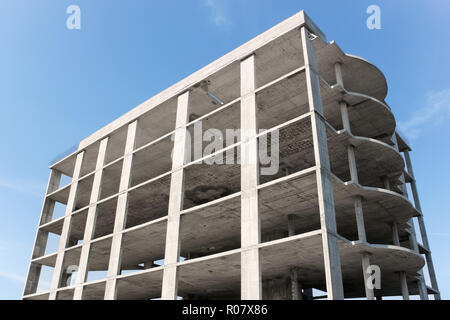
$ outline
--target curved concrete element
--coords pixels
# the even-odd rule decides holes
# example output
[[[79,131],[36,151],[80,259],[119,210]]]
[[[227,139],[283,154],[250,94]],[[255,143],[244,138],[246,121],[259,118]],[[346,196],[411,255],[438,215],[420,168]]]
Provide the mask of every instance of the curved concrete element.
[[[344,182],[335,176],[333,176],[333,187],[335,199],[336,217],[338,228],[338,233],[349,239],[358,239],[357,227],[355,217],[354,199],[361,196],[364,215],[365,229],[367,238],[370,243],[381,244],[389,244],[393,242],[392,235],[392,223],[397,222],[399,231],[399,237],[403,239],[410,234],[405,230],[409,227],[407,223],[412,217],[420,215],[419,213],[407,198],[395,192],[379,188],[367,187],[350,182]]]
[[[333,40],[328,44],[319,39],[317,39],[313,42],[316,50],[318,70],[321,77],[328,83],[333,84],[337,84],[334,68],[335,63],[339,62],[342,63],[342,73],[345,87],[348,91],[362,93],[382,101],[386,98],[388,90],[386,79],[382,72],[376,66],[364,59],[353,55],[345,54]]]
[[[375,98],[364,94],[348,91],[339,85],[330,86],[325,81],[321,81],[321,93],[324,106],[324,114],[328,122],[338,129],[343,129],[341,112],[339,102],[342,101],[346,102],[348,107],[348,114],[352,129],[352,133],[358,136],[368,137],[380,140],[387,143],[391,143],[389,138],[394,134],[396,126],[396,122],[392,111],[386,103]]]
[[[329,128],[328,132],[329,138],[330,157],[331,169],[334,174],[344,181],[351,181],[349,168],[347,147],[352,144],[355,148],[355,156],[357,165],[359,181],[362,185],[374,187],[384,187],[383,181],[383,177],[388,178],[392,185],[396,185],[399,176],[403,173],[405,165],[403,159],[397,150],[391,146],[378,140],[354,135],[345,130],[334,131],[334,128]]]
[[[346,293],[346,297],[359,297],[365,295],[364,281],[361,270],[361,256],[366,253],[370,258],[370,264],[380,267],[381,285],[381,289],[375,289],[375,295],[388,296],[400,295],[399,273],[405,271],[410,294],[418,294],[417,283],[417,274],[425,264],[423,257],[411,250],[403,247],[388,245],[376,245],[365,242],[355,241],[350,242],[345,241],[340,248],[341,256],[344,256],[347,262],[343,268],[343,275],[344,283],[352,284],[350,288]],[[360,286],[355,286],[354,283],[360,283]],[[358,279],[358,270],[361,274]]]

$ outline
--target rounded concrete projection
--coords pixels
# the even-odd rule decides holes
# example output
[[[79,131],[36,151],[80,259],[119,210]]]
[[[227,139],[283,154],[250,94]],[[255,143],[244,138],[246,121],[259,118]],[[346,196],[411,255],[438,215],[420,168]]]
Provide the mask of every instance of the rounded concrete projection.
[[[399,234],[400,238],[407,237],[408,233],[404,230],[408,227],[407,223],[409,219],[419,214],[418,212],[407,198],[395,192],[379,188],[366,187],[350,182],[343,182],[333,174],[332,179],[336,212],[336,218],[338,229],[338,233],[348,239],[358,239],[357,227],[355,217],[354,201],[355,197],[362,197],[363,212],[367,238],[370,243],[388,244],[392,243],[392,232],[391,225],[395,220],[398,224]]]
[[[398,177],[403,173],[404,167],[404,161],[400,154],[392,147],[387,144],[375,139],[355,136],[344,130],[336,131],[330,125],[327,130],[329,153],[330,157],[331,171],[342,180],[347,181],[351,180],[350,177],[347,146],[351,144],[356,147],[355,152],[359,180],[362,185],[377,187],[384,187],[381,177],[388,177],[394,187],[397,183]]]
[[[317,62],[319,75],[328,83],[332,85],[336,84],[336,79],[334,65],[338,62],[342,63],[342,74],[346,90],[363,94],[370,96],[382,101],[386,98],[388,90],[386,79],[382,72],[378,68],[368,61],[353,55],[345,54],[333,40],[328,44],[318,39],[313,42],[316,49]]]
[[[391,143],[389,138],[394,134],[396,126],[396,122],[393,114],[391,110],[385,103],[370,96],[364,94],[346,91],[345,89],[337,85],[330,86],[326,81],[321,81],[321,94],[323,102],[324,114],[328,122],[336,129],[343,129],[342,118],[340,106],[340,102],[343,101],[347,104],[349,120],[351,125],[352,133],[357,136],[361,136],[371,138],[375,138],[387,143]]]
[[[370,254],[371,263],[380,266],[382,281],[382,288],[376,294],[389,295],[401,295],[400,285],[396,286],[398,278],[397,271],[406,270],[408,281],[413,283],[418,270],[423,267],[424,261],[421,256],[408,249],[389,245],[373,245],[366,243],[352,242],[340,237],[339,242],[339,250],[342,263],[342,271],[346,298],[365,296],[363,274],[361,268],[361,254],[366,253]],[[325,291],[325,280],[323,264],[321,231],[317,230],[309,233],[278,240],[260,245],[261,259],[261,265],[263,280],[274,279],[281,279],[289,276],[289,270],[297,267],[300,284],[301,282],[304,288],[315,288]],[[413,285],[409,286],[414,289]]]

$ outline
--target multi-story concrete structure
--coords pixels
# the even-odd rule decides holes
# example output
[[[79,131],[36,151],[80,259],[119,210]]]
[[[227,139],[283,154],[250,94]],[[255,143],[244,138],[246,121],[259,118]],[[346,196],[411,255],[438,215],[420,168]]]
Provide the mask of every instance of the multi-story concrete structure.
[[[387,94],[386,78],[374,65],[360,58],[344,53],[335,42],[328,42],[320,30],[302,11],[147,101],[80,142],[79,149],[52,165],[23,299],[202,299],[312,299],[312,288],[324,291],[329,299],[394,296],[420,295],[421,299],[440,298],[406,140],[398,134],[393,113],[384,101]],[[198,128],[201,134],[212,128],[221,134],[227,129],[242,129],[221,149],[205,157],[206,141],[190,138]],[[279,160],[279,170],[269,176],[261,174],[262,165],[257,160],[262,141],[277,134],[280,139],[270,140],[272,161]],[[369,276],[366,271],[370,265],[379,266],[381,274],[381,288],[366,285]],[[41,272],[44,268],[52,271],[51,289],[37,292]],[[45,251],[48,235],[61,235],[57,252]],[[59,218],[52,217],[57,202],[66,205],[65,214]],[[60,186],[61,174],[71,177],[70,184]],[[225,159],[233,161],[209,164],[208,159]],[[414,205],[408,198],[408,187],[412,190]]]

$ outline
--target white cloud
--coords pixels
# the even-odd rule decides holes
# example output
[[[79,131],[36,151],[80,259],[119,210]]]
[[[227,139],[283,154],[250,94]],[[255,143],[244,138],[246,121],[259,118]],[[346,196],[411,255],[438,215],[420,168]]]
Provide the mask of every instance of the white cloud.
[[[223,26],[230,25],[231,21],[229,19],[228,15],[228,11],[227,0],[205,0],[205,3],[204,1],[205,6],[209,8],[211,13],[210,18],[211,22],[217,26]]]
[[[417,139],[423,131],[428,127],[435,127],[441,125],[450,119],[450,89],[438,91],[429,93],[425,105],[414,112],[410,118],[406,121],[400,121],[398,125],[400,130],[410,139]]]
[[[5,278],[6,278],[13,281],[22,283],[22,285],[25,281],[25,278],[22,276],[7,272],[1,271],[0,272],[0,277]]]
[[[45,191],[45,184],[34,181],[28,181],[17,179],[12,179],[0,177],[0,189],[7,189],[14,192],[38,197],[42,197]]]
[[[450,233],[431,233],[432,236],[443,237],[450,237]]]

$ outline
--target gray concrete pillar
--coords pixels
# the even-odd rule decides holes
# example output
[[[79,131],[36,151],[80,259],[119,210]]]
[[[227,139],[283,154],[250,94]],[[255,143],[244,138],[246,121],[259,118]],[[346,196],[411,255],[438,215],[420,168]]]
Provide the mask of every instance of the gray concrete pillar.
[[[302,289],[298,279],[298,272],[297,268],[291,268],[290,273],[290,278],[291,282],[290,284],[291,290],[291,294],[292,300],[302,300],[302,292],[301,294]]]
[[[31,257],[31,260],[44,255],[45,253],[48,237],[48,233],[40,230],[40,226],[52,220],[55,202],[45,197],[41,210],[40,218],[38,224],[38,230],[36,234],[35,240]],[[41,269],[41,265],[30,262],[25,282],[23,296],[36,293],[40,276]],[[61,178],[61,173],[51,168],[45,194],[46,196],[52,192],[58,189]]]
[[[61,234],[59,246],[52,279],[50,289],[49,300],[56,300],[57,290],[61,284],[61,280],[64,272],[63,267],[64,256],[66,247],[69,240],[72,216],[71,215],[75,207],[78,184],[78,180],[80,176],[81,168],[85,152],[85,150],[77,154],[74,171],[72,182],[66,207],[65,216],[63,224],[63,228]]]
[[[408,150],[404,150],[405,161],[409,175],[412,177],[411,188],[412,194],[416,209],[420,212],[420,216],[418,218],[418,222],[422,240],[423,244],[425,248],[428,252],[425,254],[426,258],[429,275],[432,287],[436,290],[439,291],[438,285],[433,262],[432,259],[431,251],[426,230],[420,200],[417,189],[411,158]],[[441,300],[440,294],[434,294],[435,300]]]
[[[310,35],[306,27],[301,27],[301,36],[305,65],[305,69],[309,106],[312,113],[311,120],[316,168],[316,173],[321,226],[326,283],[328,299],[344,299],[340,258],[335,217],[334,199],[330,174],[330,165],[328,151],[326,130],[324,121],[322,103],[320,92],[320,87],[315,58],[314,49],[310,39]]]
[[[290,272],[291,286],[291,294],[292,300],[302,300],[301,291],[301,285],[299,284],[298,277],[298,269],[294,267],[295,268],[291,268]],[[294,223],[295,219],[295,215],[290,214],[292,215],[288,215],[288,236],[290,237],[295,235],[295,225]]]
[[[183,167],[186,162],[187,148],[191,146],[186,145],[188,140],[187,137],[187,130],[186,125],[188,120],[190,96],[190,92],[187,91],[178,97],[176,124],[172,162],[172,170],[170,190],[167,228],[162,290],[162,294],[161,298],[164,300],[177,300],[177,263],[179,262],[180,240],[180,213],[183,207],[184,191],[184,176]]]
[[[86,281],[88,269],[88,263],[91,241],[93,237],[95,229],[96,213],[97,207],[96,203],[99,199],[101,191],[101,185],[103,173],[103,168],[105,160],[107,146],[109,138],[107,137],[100,142],[100,145],[97,159],[96,168],[90,199],[90,207],[89,207],[86,221],[86,225],[84,233],[83,242],[80,257],[79,266],[73,300],[81,300],[83,292],[83,283]]]
[[[362,267],[364,279],[365,288],[366,296],[367,300],[374,300],[374,291],[372,286],[371,288],[369,284],[368,285],[370,275],[369,275],[368,271],[370,266],[370,261],[369,254],[363,252],[362,257]]]
[[[338,104],[340,105],[341,116],[343,127],[347,132],[351,134],[351,126],[348,113],[348,107],[346,102],[342,101]]]
[[[117,291],[116,288],[117,276],[121,271],[121,256],[122,252],[121,248],[123,232],[121,232],[125,229],[128,201],[128,194],[127,190],[130,183],[133,158],[133,152],[135,145],[138,119],[128,125],[127,137],[125,146],[124,157],[119,188],[119,196],[118,196],[111,247],[104,299],[107,300],[116,300]]]
[[[418,282],[419,292],[421,300],[428,300],[428,296],[425,281],[423,274],[423,270],[419,270],[418,274],[419,274],[418,278],[419,278]],[[417,241],[413,220],[411,218],[410,222],[412,226],[411,226],[410,230],[409,241],[410,241],[412,250],[418,254],[419,254],[419,250],[418,246]]]
[[[398,246],[400,246],[399,234],[398,229],[398,224],[395,220],[393,223],[392,221],[392,231],[393,245]]]
[[[255,86],[255,56],[253,54],[241,62],[241,169],[241,249],[241,300],[258,300],[262,298],[262,289],[259,250],[258,246],[261,240],[260,227],[260,218],[258,206],[258,195],[259,165],[257,141],[256,136],[257,132],[256,113],[257,109],[256,105]]]
[[[402,294],[403,300],[409,300],[409,294],[408,287],[407,283],[406,272],[400,272],[399,274],[401,290]]]
[[[384,176],[385,177],[382,177],[384,188],[387,190],[391,190],[390,182],[388,177]]]
[[[336,62],[334,66],[335,68],[336,84],[337,84],[342,87],[344,87],[342,71],[342,63],[340,62]]]
[[[362,205],[362,197],[358,196],[354,197],[354,204],[356,220],[358,236],[358,240],[362,242],[367,242],[364,220]]]

